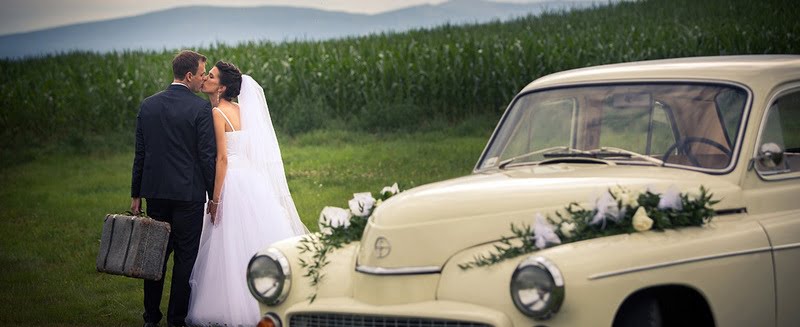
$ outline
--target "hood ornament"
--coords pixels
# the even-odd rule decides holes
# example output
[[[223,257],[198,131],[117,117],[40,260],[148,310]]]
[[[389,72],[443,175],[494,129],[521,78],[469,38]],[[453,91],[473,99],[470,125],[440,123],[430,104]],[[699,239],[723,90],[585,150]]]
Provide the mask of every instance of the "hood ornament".
[[[391,251],[391,246],[387,238],[381,236],[376,239],[374,247],[374,252],[378,259],[384,258],[385,257],[389,255]]]

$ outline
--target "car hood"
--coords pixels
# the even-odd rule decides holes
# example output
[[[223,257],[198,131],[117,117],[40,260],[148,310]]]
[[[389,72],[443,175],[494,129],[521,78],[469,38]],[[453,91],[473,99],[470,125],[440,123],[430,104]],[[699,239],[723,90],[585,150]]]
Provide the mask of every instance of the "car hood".
[[[511,236],[510,224],[532,224],[537,213],[553,216],[554,212],[575,201],[585,208],[592,208],[596,198],[614,185],[642,191],[647,189],[660,194],[671,188],[676,188],[682,192],[698,193],[701,185],[708,189],[719,202],[714,207],[717,211],[742,207],[741,188],[717,176],[680,169],[646,166],[604,166],[581,164],[555,164],[553,165],[518,167],[513,169],[476,174],[418,187],[395,195],[376,208],[365,230],[357,258],[357,265],[375,268],[441,268],[453,254],[466,248],[498,240],[504,236]],[[375,242],[383,237],[379,245]]]

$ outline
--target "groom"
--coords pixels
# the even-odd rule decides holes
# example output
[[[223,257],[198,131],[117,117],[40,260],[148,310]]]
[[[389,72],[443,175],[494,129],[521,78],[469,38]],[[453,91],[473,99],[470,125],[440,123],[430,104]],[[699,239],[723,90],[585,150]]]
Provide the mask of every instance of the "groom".
[[[167,89],[145,99],[140,106],[136,126],[135,156],[132,169],[131,210],[136,215],[142,210],[141,198],[146,198],[147,214],[157,220],[171,223],[171,229],[163,269],[166,273],[166,263],[171,253],[175,252],[167,319],[169,326],[184,326],[191,291],[189,281],[197,255],[203,222],[206,193],[212,199],[214,186],[216,149],[210,103],[195,95],[199,91],[205,78],[206,57],[193,51],[184,50],[177,54],[172,61],[174,81]],[[158,281],[144,281],[144,326],[157,326],[163,315],[160,306],[164,282],[163,278]]]

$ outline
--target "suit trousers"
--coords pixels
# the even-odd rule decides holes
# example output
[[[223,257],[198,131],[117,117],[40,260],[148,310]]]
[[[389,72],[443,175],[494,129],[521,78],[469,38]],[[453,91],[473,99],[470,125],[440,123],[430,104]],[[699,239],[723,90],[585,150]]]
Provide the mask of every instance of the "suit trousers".
[[[182,201],[159,199],[146,199],[147,214],[154,219],[172,224],[163,267],[164,277],[158,281],[144,280],[144,305],[145,311],[143,315],[145,322],[158,323],[163,316],[160,307],[169,256],[174,252],[172,276],[167,315],[168,325],[184,326],[187,313],[191,290],[189,281],[197,256],[204,218],[204,202]]]

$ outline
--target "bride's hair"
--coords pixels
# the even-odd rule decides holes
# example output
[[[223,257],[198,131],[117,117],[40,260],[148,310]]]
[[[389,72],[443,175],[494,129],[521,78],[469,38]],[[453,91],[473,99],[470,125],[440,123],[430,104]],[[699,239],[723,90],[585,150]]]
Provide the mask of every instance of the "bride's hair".
[[[215,65],[219,71],[220,83],[226,87],[225,92],[220,96],[229,102],[240,94],[242,79],[241,71],[234,65],[220,60]]]

